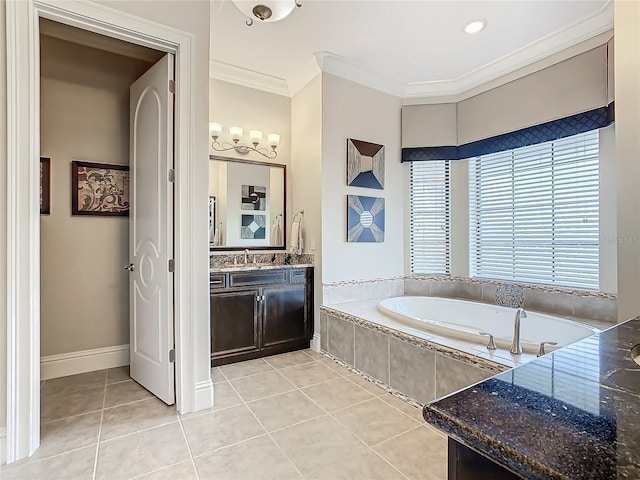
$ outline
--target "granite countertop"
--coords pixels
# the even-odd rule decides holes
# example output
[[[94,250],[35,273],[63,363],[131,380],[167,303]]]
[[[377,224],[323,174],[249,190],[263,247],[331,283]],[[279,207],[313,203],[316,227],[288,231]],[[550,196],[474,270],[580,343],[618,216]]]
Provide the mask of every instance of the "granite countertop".
[[[530,362],[425,406],[423,412],[424,419],[456,440],[470,447],[522,477],[533,479],[639,479],[640,474],[640,367],[631,359],[630,350],[640,342],[640,316]]]
[[[313,264],[255,264],[249,263],[246,265],[242,264],[225,266],[210,267],[210,273],[218,273],[233,272],[246,271],[265,270],[280,269],[313,267]]]

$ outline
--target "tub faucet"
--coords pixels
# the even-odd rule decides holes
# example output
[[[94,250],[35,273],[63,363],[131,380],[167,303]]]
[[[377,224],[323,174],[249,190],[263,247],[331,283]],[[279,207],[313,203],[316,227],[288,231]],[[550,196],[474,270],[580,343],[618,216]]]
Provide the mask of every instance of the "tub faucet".
[[[517,355],[522,354],[522,351],[520,339],[520,322],[521,318],[526,318],[527,316],[526,312],[522,308],[518,308],[516,311],[514,325],[514,334],[511,348],[509,353]]]

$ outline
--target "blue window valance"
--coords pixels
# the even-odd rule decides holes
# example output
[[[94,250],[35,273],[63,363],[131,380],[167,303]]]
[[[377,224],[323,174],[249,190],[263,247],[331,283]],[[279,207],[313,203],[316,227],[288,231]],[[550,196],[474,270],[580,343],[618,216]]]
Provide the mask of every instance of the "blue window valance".
[[[546,142],[605,127],[613,123],[615,116],[614,101],[607,106],[526,128],[457,146],[423,147],[402,148],[402,162],[441,160],[459,160]]]

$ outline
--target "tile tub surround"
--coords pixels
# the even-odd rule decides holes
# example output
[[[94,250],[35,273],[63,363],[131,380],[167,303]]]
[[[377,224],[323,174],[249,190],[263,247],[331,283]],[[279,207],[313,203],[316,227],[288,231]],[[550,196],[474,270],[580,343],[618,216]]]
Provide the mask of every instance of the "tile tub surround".
[[[334,361],[309,350],[304,350],[210,369],[215,385],[215,406],[211,409],[182,416],[155,398],[136,399],[135,388],[122,404],[43,423],[41,447],[31,459],[0,467],[1,480],[53,478],[76,479],[122,478],[200,480],[211,479],[242,480],[263,478],[332,480],[343,478],[375,480],[400,479],[440,480],[446,476],[446,437],[423,421],[420,408],[405,403],[374,384],[365,381]],[[130,382],[126,369],[50,381],[43,404],[69,390],[75,393],[98,388],[109,391],[113,382]],[[313,371],[313,377],[305,375],[306,370]],[[274,375],[281,379],[273,383]]]
[[[327,306],[373,299],[379,299],[400,296],[429,296],[462,299],[495,305],[495,292],[497,287],[506,283],[513,283],[521,287],[525,294],[525,302],[522,308],[589,324],[599,329],[605,329],[617,323],[617,298],[616,294],[544,286],[503,281],[483,280],[460,277],[413,275],[409,276],[344,281],[323,284],[323,304]]]
[[[640,413],[640,370],[631,357],[631,349],[640,343],[640,316],[565,347],[529,363],[424,407],[424,418],[455,439],[517,474],[520,478],[537,479],[605,479],[640,478],[640,439],[637,420]]]
[[[377,300],[370,300],[331,307],[321,306],[320,322],[322,350],[353,368],[366,378],[373,379],[389,387],[391,392],[400,392],[420,404],[424,404],[506,370],[522,359],[507,358],[497,360],[483,354],[476,344],[468,344],[426,334],[401,325],[377,311]]]
[[[514,282],[472,279],[461,277],[446,277],[415,275],[404,278],[404,295],[431,296],[454,298],[491,304],[495,304],[495,292],[498,286],[508,283],[516,284],[523,289],[525,296],[524,309],[535,311],[591,324],[597,328],[606,328],[617,323],[617,296],[613,294],[564,288],[551,287]]]
[[[323,284],[323,305],[332,305],[365,300],[394,297],[404,295],[405,286],[404,276],[396,277],[362,280],[345,281],[332,283]]]
[[[210,252],[210,270],[217,270],[223,268],[245,268],[254,266],[253,260],[255,255],[256,264],[263,266],[267,265],[277,267],[285,266],[285,256],[290,254],[286,252],[263,252],[250,250],[249,257],[249,262],[246,266],[243,264],[244,256],[244,251],[220,253]],[[299,255],[290,255],[291,259],[290,265],[297,266],[314,266],[314,254],[301,254]],[[270,262],[275,254],[275,262]],[[234,258],[238,261],[237,265],[234,264]]]

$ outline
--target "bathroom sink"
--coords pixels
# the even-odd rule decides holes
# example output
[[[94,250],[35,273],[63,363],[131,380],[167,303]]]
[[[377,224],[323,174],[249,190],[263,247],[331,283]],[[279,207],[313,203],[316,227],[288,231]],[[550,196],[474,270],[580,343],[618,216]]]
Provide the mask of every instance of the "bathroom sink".
[[[636,364],[640,365],[640,344],[638,344],[631,349],[631,357]]]

